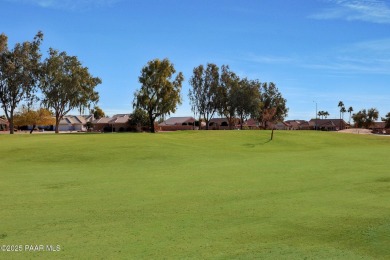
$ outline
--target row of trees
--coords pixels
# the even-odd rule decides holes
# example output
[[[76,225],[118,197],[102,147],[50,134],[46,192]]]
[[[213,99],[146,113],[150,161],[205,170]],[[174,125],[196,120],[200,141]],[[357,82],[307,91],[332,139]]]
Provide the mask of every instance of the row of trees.
[[[340,110],[340,119],[344,118],[344,113],[348,112],[350,114],[349,121],[349,125],[352,117],[352,112],[354,111],[352,106],[349,107],[347,111],[345,107],[345,106],[343,102],[344,101],[339,101],[338,106]]]
[[[234,119],[239,117],[242,129],[242,123],[249,117],[256,118],[266,129],[269,122],[282,121],[287,114],[286,99],[284,99],[274,83],[262,83],[258,80],[253,80],[246,78],[241,78],[227,66],[223,65],[220,70],[217,65],[210,63],[205,66],[201,65],[193,69],[193,75],[190,80],[191,88],[189,94],[192,110],[200,118],[204,118],[206,122],[206,129],[208,129],[209,122],[215,114],[224,115],[228,120],[230,128],[234,125]]]
[[[343,114],[347,112],[349,113],[349,124],[352,118],[353,122],[354,120],[355,127],[360,128],[369,128],[378,120],[379,116],[379,112],[376,108],[364,109],[361,110],[356,113],[352,114],[353,110],[354,111],[352,106],[351,106],[346,110],[343,102],[339,100],[338,106],[340,109],[340,119],[344,117]],[[390,112],[383,118],[382,116],[381,120],[386,123],[385,127],[390,129]]]
[[[379,117],[379,113],[377,109],[373,108],[369,108],[371,109],[364,109],[352,115],[352,119],[353,119],[355,123],[355,127],[362,128],[367,128],[371,127],[378,118]]]
[[[230,128],[234,125],[235,118],[239,118],[242,126],[243,121],[249,117],[255,118],[259,120],[265,129],[269,122],[283,120],[289,110],[286,106],[286,99],[284,99],[274,83],[262,83],[257,80],[252,80],[245,78],[241,78],[235,73],[230,70],[228,66],[224,65],[220,68],[214,64],[210,63],[206,66],[200,65],[193,70],[193,74],[189,81],[191,88],[189,92],[189,97],[192,109],[195,115],[206,121],[206,129],[208,129],[210,120],[217,114],[225,116],[228,119]],[[137,110],[141,110],[146,112],[148,116],[151,128],[151,132],[155,132],[154,121],[158,118],[175,112],[178,104],[181,104],[181,90],[184,79],[183,75],[180,71],[174,78],[176,71],[172,63],[167,59],[162,60],[156,59],[151,61],[142,69],[139,81],[142,87],[134,93],[133,107]]]
[[[46,59],[42,61],[41,56],[40,47],[43,40],[43,33],[39,31],[31,42],[16,43],[13,49],[8,49],[8,37],[4,34],[0,34],[0,103],[10,124],[10,133],[14,134],[14,117],[16,109],[19,104],[25,104],[28,111],[35,102],[41,101],[41,105],[45,108],[54,111],[56,130],[58,134],[58,126],[61,119],[70,111],[77,108],[81,110],[85,108],[89,108],[92,103],[97,103],[99,99],[98,92],[95,91],[95,87],[102,82],[100,79],[92,76],[89,72],[87,67],[83,67],[81,63],[76,56],[70,56],[63,52],[50,48]]]

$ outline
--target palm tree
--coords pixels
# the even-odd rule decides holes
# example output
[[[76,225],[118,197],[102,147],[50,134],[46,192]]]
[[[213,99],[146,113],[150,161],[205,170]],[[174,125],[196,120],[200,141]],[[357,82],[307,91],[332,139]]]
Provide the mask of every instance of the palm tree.
[[[340,129],[339,127],[340,131],[342,127],[341,121],[343,113],[346,112],[344,105],[345,104],[341,101],[339,101],[338,106],[340,109]]]
[[[354,107],[350,106],[347,111],[350,115],[349,120],[349,125],[350,123],[352,114],[351,113],[353,112],[353,108]]]
[[[323,118],[323,111],[319,111],[318,113],[318,117],[322,118],[320,117],[322,116]]]
[[[340,109],[340,120],[342,116],[342,110],[341,112],[342,108],[346,109],[344,107],[344,103],[341,101],[339,101],[338,106]]]
[[[342,107],[340,111],[342,115],[342,119],[344,119],[344,118],[343,114],[348,111],[344,108],[346,107]]]
[[[330,114],[329,115],[328,111],[323,111],[323,115],[325,118],[326,120],[327,118]]]

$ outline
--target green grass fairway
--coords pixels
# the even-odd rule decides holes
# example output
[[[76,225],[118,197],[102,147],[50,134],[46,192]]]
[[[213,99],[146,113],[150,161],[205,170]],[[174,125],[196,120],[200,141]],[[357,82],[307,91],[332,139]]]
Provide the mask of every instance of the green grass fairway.
[[[0,135],[0,239],[0,259],[28,259],[38,257],[45,259],[279,259],[390,259],[390,138],[386,137],[307,131],[276,131],[274,141],[268,142],[270,131],[189,131],[183,132],[148,134],[120,134]],[[42,251],[26,252],[25,245],[61,246],[59,252]],[[4,245],[22,245],[22,252],[4,252]]]

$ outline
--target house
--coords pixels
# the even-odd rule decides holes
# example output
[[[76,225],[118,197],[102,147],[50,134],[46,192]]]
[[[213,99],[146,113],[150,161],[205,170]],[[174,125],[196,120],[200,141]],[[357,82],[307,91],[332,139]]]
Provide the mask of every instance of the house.
[[[258,129],[260,125],[260,123],[255,119],[251,118],[247,120],[243,123],[243,128],[248,129]]]
[[[87,127],[86,126],[87,122],[91,122],[93,119],[93,115],[76,115],[78,116],[71,115],[67,115],[62,118],[59,123],[58,130],[61,131],[87,131]]]
[[[310,130],[311,128],[309,122],[304,120],[288,120],[284,122],[289,126],[289,130]]]
[[[195,120],[193,117],[172,117],[168,119],[159,124],[159,126],[178,126],[180,125],[185,126],[190,125],[192,126],[194,124]]]
[[[386,132],[386,122],[375,122],[368,128],[371,129],[373,133],[380,134],[385,134]]]
[[[209,129],[216,130],[228,130],[230,129],[229,124],[229,122],[228,118],[213,118],[209,120]],[[234,122],[232,126],[230,127],[233,129],[240,124],[240,119],[236,118],[234,118],[233,121]]]
[[[9,129],[9,125],[8,121],[2,118],[0,118],[0,131],[8,131]]]
[[[159,129],[163,131],[168,131],[187,130],[192,130],[194,129],[194,125],[196,120],[192,117],[172,117],[158,124]]]
[[[93,126],[93,130],[98,132],[102,132],[107,131],[107,133],[110,129],[109,121],[113,118],[105,117],[104,117],[102,118],[93,120],[92,122]]]
[[[112,117],[112,120],[109,121],[109,125],[111,125],[113,133],[114,132],[123,132],[128,131],[129,125],[129,120],[130,118],[128,114],[117,114]]]
[[[326,131],[337,131],[345,129],[349,127],[347,123],[342,119],[320,119],[316,118],[318,119],[311,119],[309,122],[309,124],[312,129],[316,129]]]
[[[105,117],[98,119],[92,121],[94,131],[103,132],[121,132],[128,131],[129,127],[129,123],[128,123],[130,118],[128,114],[117,114],[111,117]]]
[[[290,130],[291,128],[291,127],[288,123],[280,121],[281,122],[274,123],[276,124],[272,123],[269,123],[269,127],[270,129],[281,130]]]

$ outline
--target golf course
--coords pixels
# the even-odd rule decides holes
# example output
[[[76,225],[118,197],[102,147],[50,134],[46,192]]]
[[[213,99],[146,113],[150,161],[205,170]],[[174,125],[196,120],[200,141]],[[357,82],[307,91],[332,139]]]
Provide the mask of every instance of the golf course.
[[[305,131],[275,131],[273,140],[269,141],[271,131],[186,131],[157,133],[56,134],[34,134],[0,135],[0,259],[284,259],[390,259],[390,138],[381,136],[344,134],[335,132]]]

